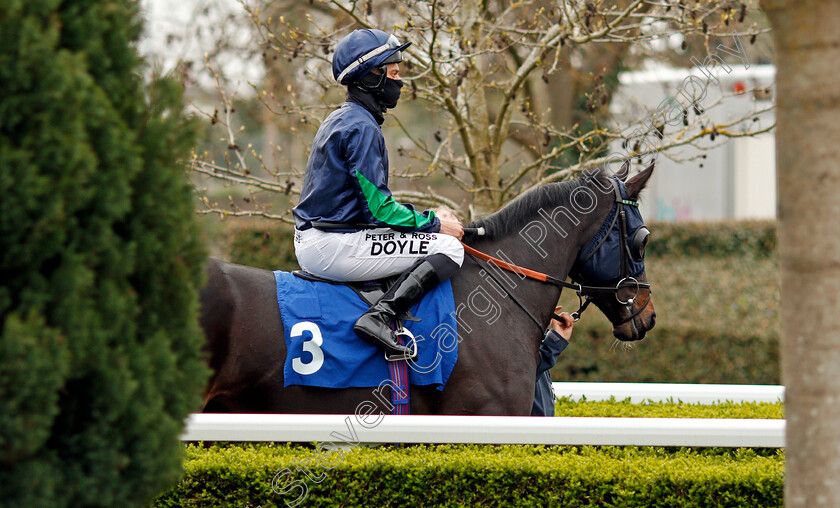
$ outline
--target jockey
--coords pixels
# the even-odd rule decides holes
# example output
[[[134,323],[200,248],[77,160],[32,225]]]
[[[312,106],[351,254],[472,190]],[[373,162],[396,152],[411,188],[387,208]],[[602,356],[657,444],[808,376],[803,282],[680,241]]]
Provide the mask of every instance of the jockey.
[[[391,320],[404,314],[418,298],[455,273],[463,262],[462,225],[451,209],[419,212],[412,205],[396,202],[388,188],[389,168],[388,156],[381,128],[386,110],[396,107],[402,85],[399,74],[402,51],[412,43],[401,44],[394,36],[375,29],[354,30],[338,43],[332,62],[333,75],[340,84],[347,86],[347,101],[323,121],[314,139],[307,166],[299,203],[293,210],[295,221],[295,253],[301,268],[313,274],[336,281],[364,281],[401,274],[396,283],[356,322],[354,329],[359,336],[385,349],[388,359],[409,358],[413,349],[401,344],[389,325]]]

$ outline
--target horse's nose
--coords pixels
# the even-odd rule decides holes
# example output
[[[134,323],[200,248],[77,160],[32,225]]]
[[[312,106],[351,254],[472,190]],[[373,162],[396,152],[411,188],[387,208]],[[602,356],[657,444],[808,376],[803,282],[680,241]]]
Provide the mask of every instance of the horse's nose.
[[[655,326],[656,316],[656,312],[652,312],[650,316],[650,320],[649,327],[647,328],[651,329]]]

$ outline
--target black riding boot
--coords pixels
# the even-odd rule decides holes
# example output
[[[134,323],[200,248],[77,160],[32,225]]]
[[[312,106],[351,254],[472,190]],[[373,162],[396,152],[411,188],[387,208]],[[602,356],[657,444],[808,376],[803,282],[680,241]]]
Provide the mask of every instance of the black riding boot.
[[[387,356],[402,359],[416,359],[412,355],[412,348],[399,344],[394,331],[390,328],[390,324],[394,318],[401,316],[410,308],[416,299],[436,286],[440,281],[433,263],[427,260],[423,260],[401,276],[389,290],[366,312],[355,323],[354,330],[359,336],[368,341],[385,349]]]

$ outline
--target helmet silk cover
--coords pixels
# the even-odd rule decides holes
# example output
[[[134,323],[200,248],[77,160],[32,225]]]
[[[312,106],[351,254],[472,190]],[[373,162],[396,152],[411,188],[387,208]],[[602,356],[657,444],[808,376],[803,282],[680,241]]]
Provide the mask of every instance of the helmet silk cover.
[[[411,44],[411,42],[401,44],[397,38],[383,31],[375,29],[357,29],[341,39],[337,45],[332,62],[333,77],[342,85],[347,85],[358,81],[373,69],[381,66],[388,62],[398,62],[402,60],[401,52]]]

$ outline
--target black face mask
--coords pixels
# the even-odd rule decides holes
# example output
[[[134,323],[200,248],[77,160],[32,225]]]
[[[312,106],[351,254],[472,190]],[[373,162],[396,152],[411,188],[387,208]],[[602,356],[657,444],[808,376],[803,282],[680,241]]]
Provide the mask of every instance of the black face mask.
[[[378,98],[381,106],[386,109],[392,109],[396,106],[401,94],[401,89],[404,83],[400,80],[396,80],[387,78],[380,93]]]

